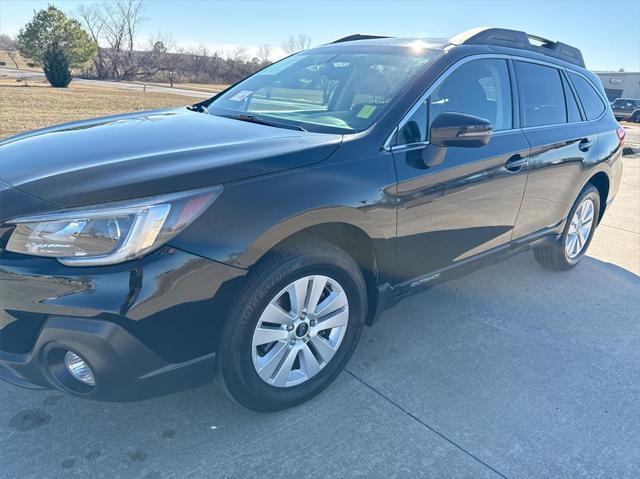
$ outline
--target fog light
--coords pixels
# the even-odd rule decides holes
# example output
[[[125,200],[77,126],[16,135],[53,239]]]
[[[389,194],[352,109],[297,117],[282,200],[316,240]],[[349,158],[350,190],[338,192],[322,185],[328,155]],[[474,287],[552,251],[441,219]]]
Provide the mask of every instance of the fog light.
[[[95,380],[93,372],[86,362],[76,354],[70,351],[67,351],[64,358],[64,363],[68,371],[74,378],[83,383],[90,386],[95,386]]]

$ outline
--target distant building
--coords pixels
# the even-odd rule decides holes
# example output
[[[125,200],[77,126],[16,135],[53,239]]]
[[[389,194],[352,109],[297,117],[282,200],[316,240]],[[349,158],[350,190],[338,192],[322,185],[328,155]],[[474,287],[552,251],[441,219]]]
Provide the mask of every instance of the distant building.
[[[618,98],[627,98],[640,99],[640,72],[595,72],[600,78],[610,101],[612,101]]]

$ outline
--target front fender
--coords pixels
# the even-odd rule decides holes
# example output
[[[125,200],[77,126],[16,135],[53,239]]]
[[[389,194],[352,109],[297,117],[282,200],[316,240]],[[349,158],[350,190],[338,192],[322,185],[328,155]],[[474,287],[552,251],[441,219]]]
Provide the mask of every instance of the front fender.
[[[395,171],[391,159],[384,154],[352,161],[331,161],[312,166],[227,184],[222,195],[198,220],[172,241],[172,245],[193,253],[240,268],[249,268],[277,244],[292,235],[310,227],[330,223],[341,223],[360,228],[372,241],[379,261],[390,271],[393,258],[396,227],[395,200]]]
[[[300,213],[277,224],[260,235],[237,260],[236,266],[246,268],[254,264],[263,256],[275,246],[286,239],[311,227],[322,227],[322,225],[333,225],[338,224],[352,226],[359,229],[374,241],[385,240],[389,239],[383,230],[372,223],[371,218],[361,208],[345,207],[326,207]]]

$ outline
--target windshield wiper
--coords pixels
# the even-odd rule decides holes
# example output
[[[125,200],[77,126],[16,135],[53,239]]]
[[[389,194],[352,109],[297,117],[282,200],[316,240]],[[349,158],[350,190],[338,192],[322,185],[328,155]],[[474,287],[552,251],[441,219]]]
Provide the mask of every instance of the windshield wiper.
[[[220,115],[226,118],[249,122],[259,124],[281,128],[285,128],[297,130],[306,132],[307,130],[302,127],[303,126],[275,122],[250,114],[239,114],[235,115]]]
[[[207,108],[203,103],[198,103],[200,104],[191,105],[186,108],[192,111],[204,113],[209,114],[209,112]]]

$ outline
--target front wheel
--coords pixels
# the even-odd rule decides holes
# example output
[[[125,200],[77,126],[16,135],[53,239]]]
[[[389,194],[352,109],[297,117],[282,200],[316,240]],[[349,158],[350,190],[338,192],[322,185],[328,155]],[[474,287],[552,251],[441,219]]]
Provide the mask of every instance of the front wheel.
[[[640,123],[640,111],[635,111],[632,116],[631,119],[631,121],[636,123]]]
[[[600,198],[598,190],[590,184],[584,188],[574,204],[567,218],[567,222],[560,241],[552,245],[548,245],[534,249],[534,257],[540,264],[549,269],[564,271],[572,268],[578,264],[585,254],[593,237],[599,219],[600,205]]]
[[[251,271],[226,321],[220,343],[218,359],[218,380],[233,399],[248,408],[260,411],[273,411],[297,405],[313,397],[329,385],[343,368],[357,345],[366,313],[366,287],[360,268],[348,254],[330,243],[314,238],[305,238],[287,244],[270,254]]]

